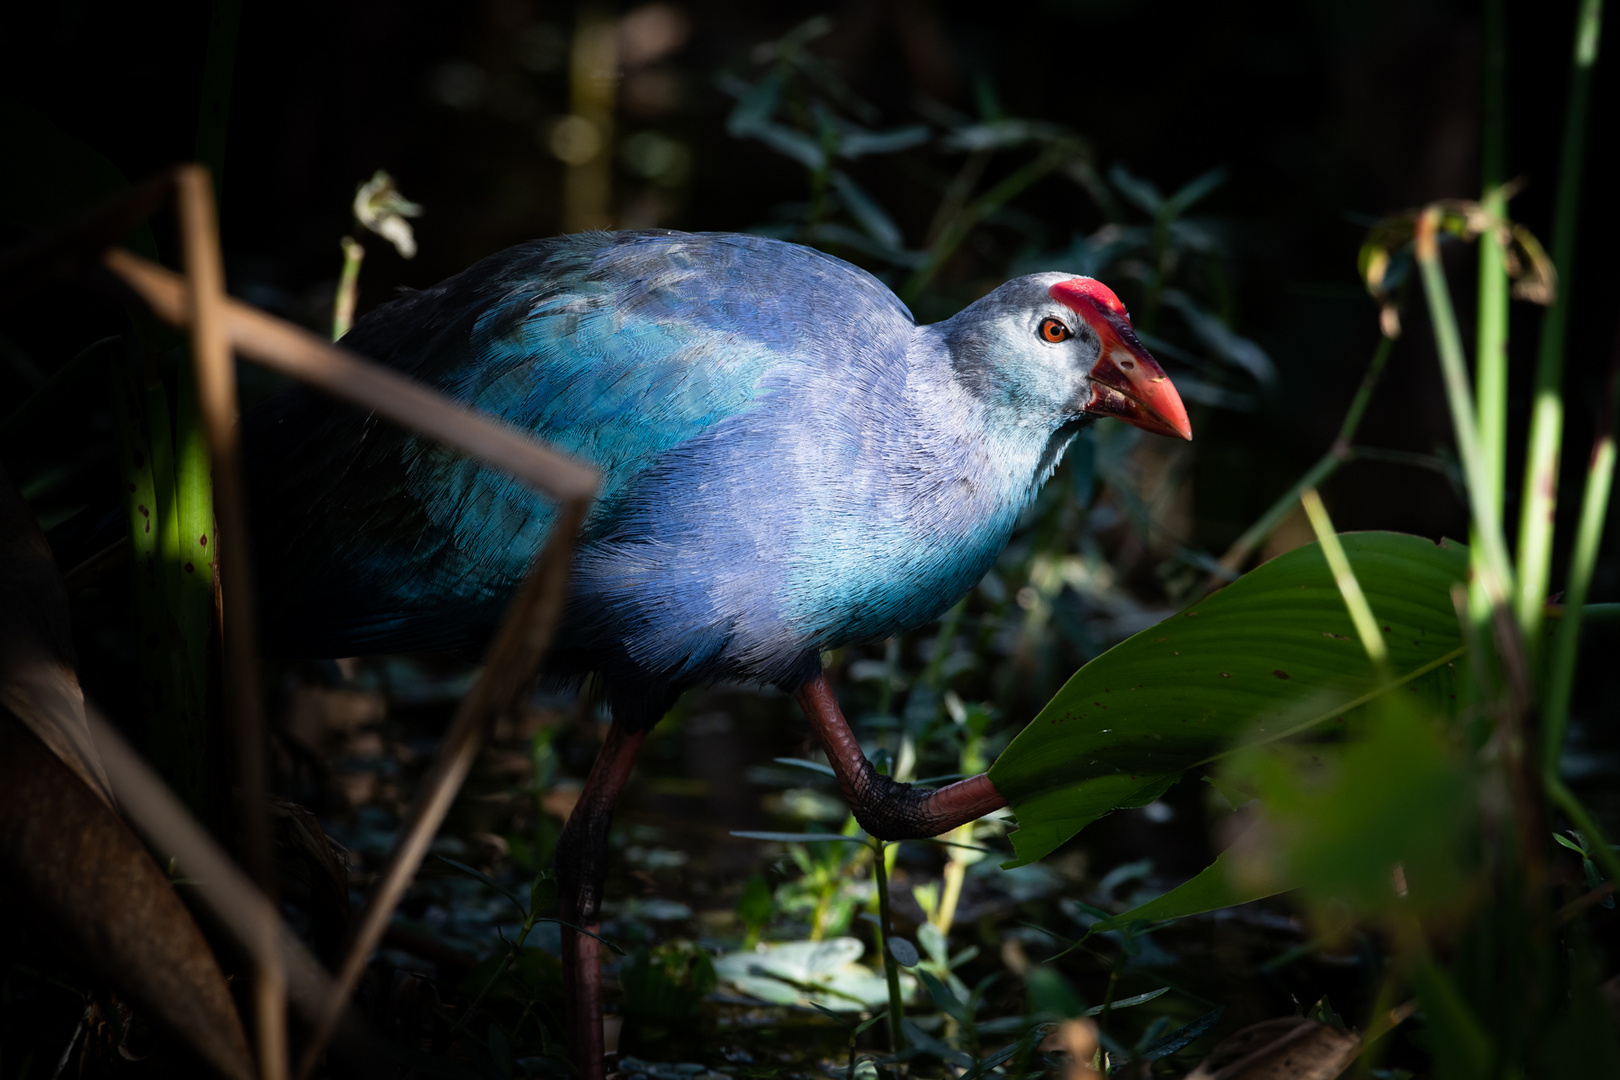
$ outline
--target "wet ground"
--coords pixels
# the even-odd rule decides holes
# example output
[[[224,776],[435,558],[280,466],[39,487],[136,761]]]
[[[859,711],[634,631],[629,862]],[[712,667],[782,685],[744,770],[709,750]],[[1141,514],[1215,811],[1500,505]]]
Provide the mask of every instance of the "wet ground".
[[[796,844],[736,837],[738,831],[842,830],[847,816],[831,779],[778,759],[816,759],[797,708],[781,694],[722,688],[688,696],[648,739],[615,820],[602,934],[626,953],[609,967],[609,1037],[624,1075],[844,1076],[868,1057],[882,1063],[889,1048],[885,1022],[851,1033],[887,1000],[875,954],[870,850],[852,842]],[[1221,1035],[1245,1024],[1306,1008],[1326,994],[1350,1007],[1366,992],[1366,968],[1352,941],[1338,956],[1310,951],[1302,925],[1285,908],[1250,905],[1126,941],[1109,933],[1046,965],[1097,918],[1175,885],[1208,864],[1210,828],[1233,816],[1207,785],[1189,779],[1152,806],[1111,816],[1041,864],[1004,872],[1005,826],[991,820],[976,828],[959,899],[945,935],[924,928],[937,906],[952,849],[925,842],[900,844],[891,875],[896,936],[942,948],[934,971],[977,1007],[968,1031],[907,975],[910,1042],[934,1047],[906,1062],[915,1075],[956,1074],[1019,1039],[1052,995],[1044,971],[1086,1007],[1158,994],[1106,1016],[1104,1030],[1124,1049],[1221,1010],[1204,1034],[1153,1067],[1178,1076]],[[363,994],[374,1027],[401,1044],[425,1075],[453,1064],[479,1075],[561,1075],[561,991],[556,924],[538,923],[514,953],[534,875],[542,871],[605,730],[601,718],[572,694],[544,696],[498,726],[397,916]],[[428,657],[289,668],[281,680],[280,764],[283,794],[312,809],[344,854],[354,910],[360,905],[472,669]],[[878,724],[870,749],[896,743]],[[918,767],[950,765],[925,751]]]

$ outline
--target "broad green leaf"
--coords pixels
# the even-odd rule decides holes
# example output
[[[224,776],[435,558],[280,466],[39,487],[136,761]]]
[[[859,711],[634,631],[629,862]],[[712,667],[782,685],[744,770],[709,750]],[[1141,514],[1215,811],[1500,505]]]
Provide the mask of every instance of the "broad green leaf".
[[[1446,725],[1435,720],[1447,714],[1443,704],[1423,696],[1456,685],[1455,672],[1442,669],[1409,683],[1401,693],[1385,696],[1340,724],[1350,737],[1330,744],[1264,746],[1233,755],[1224,768],[1259,797],[1262,810],[1257,821],[1229,848],[1233,877],[1239,888],[1259,892],[1299,887],[1306,906],[1326,927],[1353,911],[1373,919],[1383,912],[1407,918],[1453,911],[1471,895],[1469,881],[1477,871],[1477,778],[1462,759]]]
[[[845,842],[866,845],[868,842],[864,836],[850,836],[832,833],[799,833],[756,831],[734,831],[730,835],[738,838],[789,843]]]
[[[816,942],[806,941],[776,943],[724,954],[713,963],[718,976],[745,994],[776,1004],[815,1003],[826,1009],[839,1012],[859,1011],[888,1004],[888,986],[882,973],[856,963],[865,951],[859,939],[843,937]],[[916,984],[910,973],[901,975],[903,995],[909,997]]]
[[[1187,768],[1220,758],[1238,747],[1277,740],[1333,718],[1462,655],[1463,647],[1449,590],[1467,575],[1467,549],[1392,532],[1346,534],[1341,541],[1389,645],[1392,682],[1382,685],[1361,647],[1318,544],[1284,554],[1187,610],[1130,638],[1080,669],[994,763],[988,775],[1012,806],[1020,828],[1011,834],[1016,856],[1009,868],[1039,859],[1109,810],[1145,805],[1164,792]]]
[[[1231,853],[1229,849],[1196,876],[1156,898],[1103,921],[1101,928],[1122,928],[1139,921],[1158,922],[1209,912],[1250,902],[1286,890],[1274,887],[1241,887],[1233,881]]]

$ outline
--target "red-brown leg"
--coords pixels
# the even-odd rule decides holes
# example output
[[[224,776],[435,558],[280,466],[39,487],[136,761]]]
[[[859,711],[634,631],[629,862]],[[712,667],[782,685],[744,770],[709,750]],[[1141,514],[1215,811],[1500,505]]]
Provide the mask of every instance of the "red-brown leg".
[[[886,841],[937,836],[1007,804],[985,773],[933,790],[915,788],[879,774],[866,758],[839,707],[824,674],[820,673],[794,695],[806,714],[834,769],[846,800],[860,825],[870,834]]]
[[[608,832],[614,806],[629,776],[645,731],[627,731],[615,722],[593,766],[584,789],[562,832],[556,855],[561,919],[595,933],[599,931],[599,913],[606,861]],[[562,933],[564,979],[571,1054],[581,1080],[601,1080],[605,1076],[599,941],[564,927]]]

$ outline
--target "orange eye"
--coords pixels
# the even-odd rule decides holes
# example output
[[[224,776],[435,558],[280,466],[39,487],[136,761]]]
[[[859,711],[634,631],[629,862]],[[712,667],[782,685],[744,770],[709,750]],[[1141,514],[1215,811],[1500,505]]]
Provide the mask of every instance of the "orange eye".
[[[1072,336],[1071,331],[1062,321],[1056,318],[1050,317],[1043,320],[1039,329],[1039,333],[1043,340],[1052,343],[1058,343],[1068,339]]]

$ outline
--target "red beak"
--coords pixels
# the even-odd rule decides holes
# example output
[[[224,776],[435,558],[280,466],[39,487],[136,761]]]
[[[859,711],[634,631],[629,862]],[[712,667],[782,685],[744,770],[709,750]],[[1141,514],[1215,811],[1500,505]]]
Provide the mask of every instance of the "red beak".
[[[1110,289],[1093,279],[1077,278],[1051,285],[1048,294],[1083,317],[1099,338],[1101,352],[1089,376],[1092,386],[1091,398],[1083,410],[1089,414],[1113,416],[1153,433],[1191,440],[1192,434],[1185,407],[1166,374],[1133,333],[1127,311]]]

